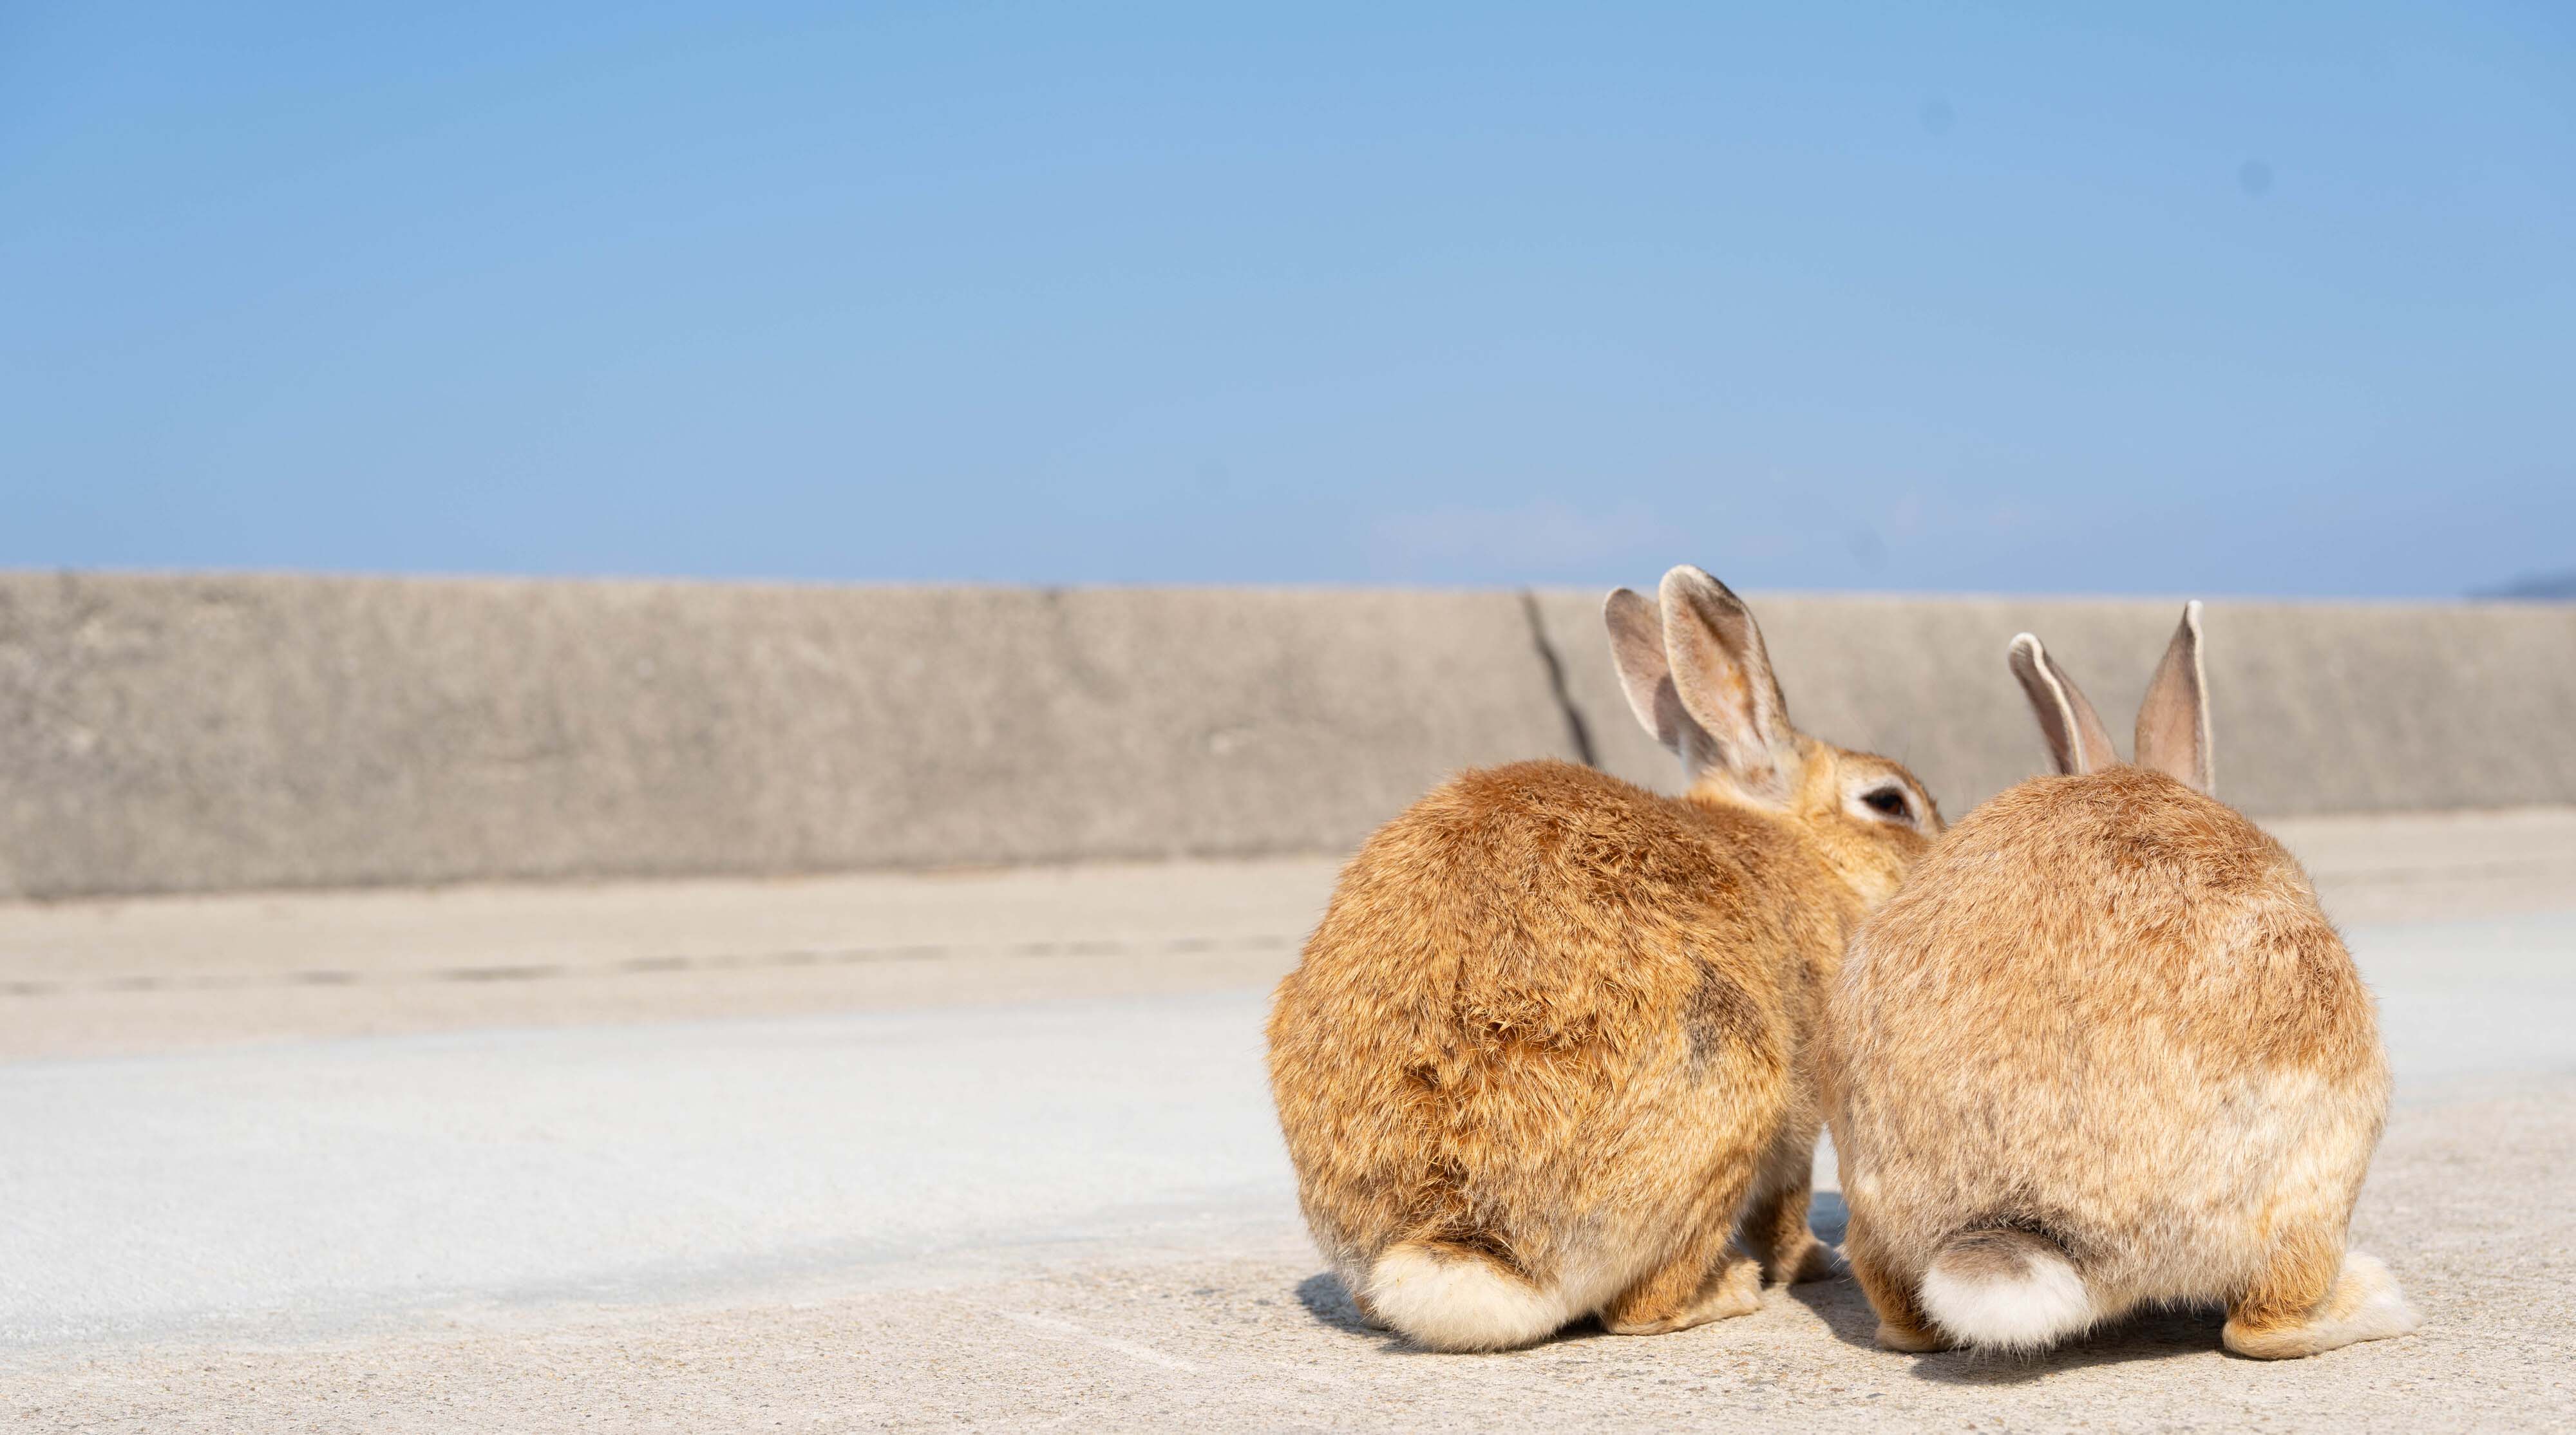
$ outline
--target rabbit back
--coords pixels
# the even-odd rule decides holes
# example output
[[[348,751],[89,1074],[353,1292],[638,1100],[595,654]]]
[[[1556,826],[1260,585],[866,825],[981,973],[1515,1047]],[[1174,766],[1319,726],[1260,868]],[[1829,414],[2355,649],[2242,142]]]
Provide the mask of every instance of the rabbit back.
[[[2330,1210],[2337,1225],[2348,1215],[2384,1119],[2388,1083],[2371,997],[2293,857],[2237,812],[2162,773],[2129,766],[2025,782],[1960,820],[1920,863],[1912,880],[1857,935],[1836,992],[1836,1131],[1853,1218],[1888,1265],[1920,1277],[1948,1241],[1977,1228],[2034,1231],[2067,1252],[2101,1318],[2144,1301],[2224,1298],[2258,1278],[2288,1217]]]
[[[1798,838],[1773,821],[1661,798],[1589,768],[1539,761],[1460,775],[1380,831],[1352,861],[1298,968],[1280,987],[1269,1029],[1273,1086],[1307,1216],[1321,1247],[1356,1290],[1391,1244],[1421,1240],[1490,1254],[1580,1315],[1662,1260],[1681,1234],[1731,1220],[1731,1212],[1702,1211],[1719,1164],[1752,1162],[1788,1122],[1804,1034],[1822,1012],[1822,984],[1856,900],[1800,882]]]

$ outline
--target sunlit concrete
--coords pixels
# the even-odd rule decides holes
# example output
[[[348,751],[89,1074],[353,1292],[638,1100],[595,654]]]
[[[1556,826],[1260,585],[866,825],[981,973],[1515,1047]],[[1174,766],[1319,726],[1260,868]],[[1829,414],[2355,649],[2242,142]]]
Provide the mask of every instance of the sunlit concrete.
[[[2389,844],[2353,828],[2292,833],[2338,905],[2382,904],[2346,929],[2381,998],[2400,1099],[2356,1226],[2426,1313],[2421,1335],[2278,1367],[2223,1357],[2206,1312],[2157,1317],[2031,1365],[1883,1354],[1847,1282],[1770,1293],[1759,1315],[1667,1338],[1576,1337],[1503,1358],[1424,1356],[1362,1329],[1304,1242],[1259,1069],[1264,994],[1329,882],[1329,865],[1151,867],[683,888],[523,889],[276,900],[268,957],[238,931],[187,956],[177,932],[249,917],[216,903],[0,911],[0,1032],[18,1045],[0,1080],[0,1416],[32,1429],[876,1428],[924,1425],[1282,1428],[1995,1428],[2511,1429],[2576,1417],[2561,1335],[2576,1312],[2563,1280],[2576,1240],[2576,898],[2545,864],[2498,876],[2496,821],[2455,823],[2447,878],[2421,831]],[[66,1040],[39,1040],[46,1003],[86,1013]]]

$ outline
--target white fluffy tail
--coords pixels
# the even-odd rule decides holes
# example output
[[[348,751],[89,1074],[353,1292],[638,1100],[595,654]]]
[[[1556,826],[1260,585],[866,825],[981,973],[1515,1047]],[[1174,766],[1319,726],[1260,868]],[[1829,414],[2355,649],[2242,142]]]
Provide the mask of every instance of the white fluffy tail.
[[[1935,1257],[1922,1280],[1920,1298],[1926,1314],[1955,1340],[1974,1348],[2026,1351],[2041,1349],[2093,1325],[2099,1316],[2083,1278],[2062,1247],[2042,1235],[2015,1229],[1989,1229],[1965,1233],[1950,1240]]]
[[[1407,1241],[1388,1248],[1370,1268],[1363,1295],[1376,1317],[1424,1346],[1443,1351],[1489,1351],[1527,1346],[1559,1330],[1571,1317],[1558,1293],[1539,1289],[1488,1256],[1461,1246]]]

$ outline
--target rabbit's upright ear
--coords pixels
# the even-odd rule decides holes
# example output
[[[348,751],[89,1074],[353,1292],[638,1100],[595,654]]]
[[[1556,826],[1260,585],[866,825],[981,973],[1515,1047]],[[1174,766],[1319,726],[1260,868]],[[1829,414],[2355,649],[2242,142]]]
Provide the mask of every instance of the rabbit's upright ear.
[[[1668,571],[1660,587],[1665,652],[1676,696],[1706,745],[1699,753],[1683,752],[1693,781],[1718,779],[1749,800],[1772,806],[1787,806],[1801,765],[1798,736],[1790,725],[1757,623],[1739,598],[1705,571],[1685,564]]]
[[[1711,745],[1705,733],[1682,706],[1667,657],[1662,620],[1654,601],[1624,587],[1609,593],[1603,608],[1614,663],[1630,708],[1642,727],[1694,771]]]
[[[2214,792],[2210,721],[2202,645],[2202,604],[2196,600],[2189,603],[2150,685],[2136,721],[2135,749],[2137,764],[2169,775],[2206,795]]]
[[[2058,773],[2076,775],[2093,772],[2119,762],[2109,732],[2090,703],[2032,633],[2016,635],[2009,649],[2009,665],[2028,697]]]

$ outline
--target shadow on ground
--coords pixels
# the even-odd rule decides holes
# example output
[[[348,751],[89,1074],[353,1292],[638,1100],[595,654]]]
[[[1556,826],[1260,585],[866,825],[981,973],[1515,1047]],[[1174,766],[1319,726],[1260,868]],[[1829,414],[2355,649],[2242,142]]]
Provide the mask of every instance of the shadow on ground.
[[[1904,1357],[1914,1378],[1936,1383],[1972,1386],[2011,1386],[2087,1367],[2205,1355],[2219,1348],[2224,1312],[2213,1306],[2148,1311],[2034,1357],[1958,1351]],[[1786,1293],[1814,1313],[1837,1341],[1849,1347],[1877,1352],[1877,1317],[1856,1283],[1846,1277],[1792,1286]],[[1348,1334],[1369,1338],[1391,1352],[1415,1350],[1402,1336],[1365,1320],[1339,1276],[1320,1271],[1295,1286],[1295,1299],[1317,1322]],[[1838,1247],[1848,1227],[1848,1210],[1838,1192],[1816,1194],[1809,1223],[1820,1239]],[[1604,1335],[1598,1321],[1588,1318],[1568,1326],[1548,1343],[1586,1340]]]
[[[2103,1365],[2203,1356],[2219,1349],[2224,1312],[2213,1305],[2144,1312],[2038,1355],[2016,1356],[1984,1352],[1951,1351],[1908,1357],[1914,1378],[1939,1383],[1969,1385],[2015,1385],[2074,1370]],[[1792,1286],[1790,1295],[1815,1313],[1837,1340],[1853,1348],[1876,1351],[1877,1316],[1856,1283],[1847,1278]]]
[[[1922,1380],[1963,1385],[2011,1385],[2090,1366],[2203,1355],[2218,1349],[2225,1311],[2213,1305],[2145,1311],[2037,1356],[2019,1356],[1955,1351],[1910,1357],[1913,1375]],[[1791,1295],[1814,1312],[1842,1344],[1876,1351],[1877,1316],[1856,1283],[1847,1277],[1791,1287]],[[1820,1192],[1814,1197],[1810,1224],[1820,1239],[1839,1247],[1847,1231],[1849,1210],[1838,1192]]]
[[[1395,1332],[1368,1322],[1360,1313],[1350,1292],[1338,1275],[1325,1270],[1308,1277],[1295,1287],[1294,1294],[1299,1304],[1319,1323],[1347,1333],[1375,1338],[1391,1350],[1412,1350],[1417,1348]],[[1809,1223],[1820,1239],[1838,1248],[1848,1222],[1848,1211],[1838,1192],[1825,1191],[1813,1196]],[[1847,1279],[1796,1288],[1803,1292],[1836,1286],[1847,1292],[1857,1316],[1844,1312],[1844,1320],[1861,1320],[1858,1344],[1870,1345],[1876,1321],[1852,1284]],[[1557,1333],[1549,1343],[1590,1338],[1607,1335],[1597,1318],[1586,1316]]]
[[[1298,1283],[1294,1293],[1299,1303],[1319,1322],[1350,1334],[1380,1338],[1392,1345],[1402,1343],[1392,1333],[1371,1325],[1361,1316],[1351,1295],[1340,1278],[1331,1272],[1319,1272]]]

